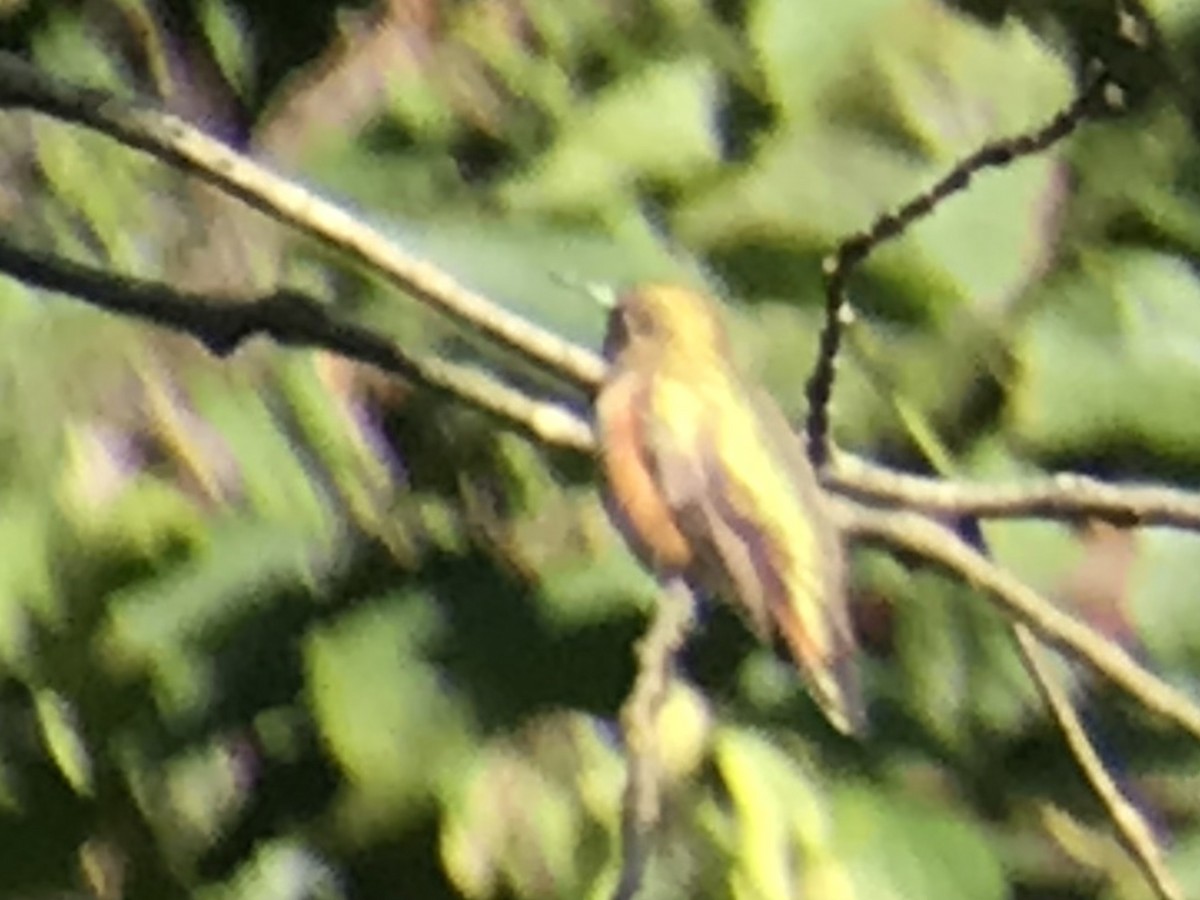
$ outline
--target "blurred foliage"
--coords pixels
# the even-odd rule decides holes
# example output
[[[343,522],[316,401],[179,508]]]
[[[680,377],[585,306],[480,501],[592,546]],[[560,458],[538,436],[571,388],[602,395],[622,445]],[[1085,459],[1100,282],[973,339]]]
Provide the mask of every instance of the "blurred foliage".
[[[845,236],[918,191],[985,140],[1039,124],[1067,103],[1090,55],[1101,54],[1125,79],[1127,114],[977,183],[863,268],[852,288],[860,310],[836,396],[838,439],[875,457],[919,467],[933,449],[970,476],[1004,478],[1066,467],[1109,477],[1196,481],[1198,452],[1200,186],[1193,85],[1200,44],[1198,0],[1146,3],[1162,34],[1141,56],[1119,43],[1110,3],[1000,0],[399,0],[335,4],[218,0],[10,0],[0,4],[1,43],[60,75],[154,101],[340,200],[474,286],[578,341],[597,344],[602,314],[562,280],[684,279],[729,296],[739,355],[797,415],[820,321],[819,261]],[[655,591],[606,523],[588,462],[502,431],[495,422],[333,358],[255,345],[220,363],[184,342],[3,281],[0,296],[0,892],[4,897],[603,897],[613,884],[622,768],[614,716],[634,676],[631,650]],[[710,610],[664,718],[669,812],[644,897],[1142,898],[1148,895],[1040,708],[997,614],[967,587],[878,551],[855,557],[855,596],[867,647],[873,735],[859,746],[830,734],[786,665],[720,606]],[[287,282],[418,349],[475,358],[542,392],[563,391],[403,297],[234,203],[115,143],[44,118],[7,112],[0,119],[0,217],[29,246],[237,299]],[[1184,684],[1200,673],[1200,632],[1186,605],[1200,570],[1193,536],[1031,523],[986,526],[998,559]],[[1200,895],[1199,754],[1079,672],[1063,667],[1111,764],[1165,834],[1180,879]]]

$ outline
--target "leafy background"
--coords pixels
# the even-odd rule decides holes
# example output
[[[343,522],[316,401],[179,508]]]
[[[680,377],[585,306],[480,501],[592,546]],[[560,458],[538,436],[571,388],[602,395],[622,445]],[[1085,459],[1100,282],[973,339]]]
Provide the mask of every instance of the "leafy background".
[[[1044,122],[1069,100],[1088,54],[1121,62],[1128,111],[1037,157],[981,178],[903,240],[875,255],[853,285],[858,310],[834,406],[838,440],[879,460],[985,479],[1060,469],[1189,485],[1200,476],[1199,156],[1188,92],[1200,43],[1200,2],[1152,2],[1163,43],[1145,57],[1122,58],[1109,3],[901,0],[407,0],[339,5],[199,0],[8,1],[0,5],[0,42],[57,75],[156,101],[350,207],[472,285],[581,343],[598,344],[602,314],[565,281],[685,280],[725,295],[743,361],[797,417],[820,318],[819,262],[839,240],[924,187],[983,141]],[[612,886],[622,766],[614,716],[633,678],[632,648],[655,594],[603,517],[590,462],[508,433],[491,420],[332,358],[257,345],[216,363],[188,343],[4,280],[0,290],[0,890],[9,897],[603,897]],[[787,666],[720,606],[708,611],[668,710],[669,817],[644,897],[1140,898],[1147,895],[1035,698],[997,614],[965,586],[878,551],[853,559],[874,733],[862,744],[831,735]],[[31,247],[235,299],[290,283],[419,349],[486,363],[529,388],[586,403],[339,260],[156,163],[100,137],[22,112],[0,115],[0,214],[9,235]],[[1190,613],[1200,560],[1193,536],[1031,522],[986,526],[1003,563],[1185,686],[1200,672],[1200,618]],[[1088,677],[1063,667],[1108,762],[1169,842],[1172,867],[1200,895],[1197,751]]]

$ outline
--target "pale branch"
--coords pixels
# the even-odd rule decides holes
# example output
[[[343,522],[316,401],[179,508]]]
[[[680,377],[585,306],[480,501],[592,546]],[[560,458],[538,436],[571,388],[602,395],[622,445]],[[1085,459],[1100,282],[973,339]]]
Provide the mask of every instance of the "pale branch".
[[[659,717],[668,695],[677,656],[695,622],[695,600],[688,586],[678,577],[663,586],[651,626],[639,644],[637,678],[622,711],[622,729],[627,760],[627,779],[621,814],[621,863],[618,881],[612,896],[614,900],[632,900],[640,890],[651,855],[653,838],[661,813],[661,786],[662,770],[659,749]]]
[[[1164,860],[1165,854],[1152,829],[1137,807],[1125,797],[1099,754],[1043,644],[1028,626],[1019,621],[1009,619],[1009,626],[1023,664],[1058,727],[1071,754],[1091,788],[1106,810],[1120,840],[1160,900],[1182,900],[1182,895]],[[986,540],[976,526],[970,530],[971,542],[989,561],[991,555]],[[966,520],[978,525],[976,516]]]
[[[475,368],[430,357],[407,354],[385,335],[338,319],[328,307],[290,290],[248,300],[180,292],[160,282],[129,278],[52,255],[23,249],[0,237],[0,271],[32,286],[69,294],[90,305],[193,336],[213,352],[223,356],[257,333],[287,344],[324,349],[445,392],[551,444],[590,453],[595,443],[587,417],[563,405],[532,397]],[[1014,483],[987,485],[906,474],[837,450],[821,479],[829,490],[868,503],[903,507],[933,514],[973,515],[982,518],[1100,518],[1122,525],[1155,525],[1200,531],[1200,495],[1162,486],[1116,486],[1083,476],[1064,474]]]
[[[1082,475],[1066,473],[1009,483],[985,484],[906,474],[838,450],[821,477],[827,488],[864,502],[902,507],[932,514],[967,515],[981,518],[1102,519],[1121,526],[1162,526],[1185,530],[1200,530],[1200,493],[1153,485],[1115,485]]]
[[[0,107],[29,109],[106,135],[122,144],[147,153],[165,163],[208,182],[271,217],[306,234],[380,274],[405,291],[498,342],[546,366],[587,390],[601,378],[604,364],[597,355],[542,328],[458,283],[447,272],[405,251],[353,215],[215,139],[181,119],[139,103],[123,100],[103,91],[79,87],[54,78],[11,55],[0,53]]]
[[[478,369],[430,357],[407,354],[392,341],[370,329],[340,320],[324,305],[300,292],[284,290],[249,300],[179,292],[162,283],[124,277],[55,256],[21,249],[0,237],[0,271],[33,286],[70,295],[96,308],[138,319],[194,337],[216,356],[228,355],[249,338],[261,334],[280,344],[323,349],[360,363],[368,364],[417,384],[446,393],[529,432],[545,442],[586,451],[592,447],[591,427],[581,416],[564,406],[534,398]]]
[[[1066,690],[1061,685],[1044,648],[1029,628],[1021,623],[1013,623],[1012,628],[1022,658],[1071,751],[1096,795],[1104,806],[1123,844],[1160,900],[1184,900],[1182,890],[1165,864],[1163,851],[1152,829],[1136,806],[1124,795],[1093,745]]]
[[[1061,610],[979,552],[946,527],[918,513],[871,509],[839,499],[833,503],[840,525],[853,537],[878,542],[916,555],[940,565],[991,596],[1008,614],[1029,627],[1042,641],[1085,663],[1123,690],[1148,711],[1173,723],[1200,741],[1200,708],[1186,695],[1143,667],[1121,648]]]

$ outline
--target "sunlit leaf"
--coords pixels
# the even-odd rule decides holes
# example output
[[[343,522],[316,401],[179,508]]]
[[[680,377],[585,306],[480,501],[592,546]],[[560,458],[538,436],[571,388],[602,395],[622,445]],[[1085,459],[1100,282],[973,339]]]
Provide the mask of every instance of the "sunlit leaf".
[[[718,157],[712,118],[713,80],[709,67],[700,60],[683,60],[653,67],[598,98],[593,106],[584,107],[565,133],[564,139],[538,162],[533,173],[508,185],[504,196],[509,206],[520,210],[577,208],[611,209],[614,197],[630,191],[639,179],[677,182],[712,168]]]
[[[970,821],[947,812],[940,804],[924,803],[917,799],[858,789],[839,794],[836,807],[839,844],[844,849],[846,862],[853,874],[855,896],[901,900],[909,898],[995,900],[1009,897],[1005,874],[986,831]]]
[[[306,649],[308,692],[323,738],[353,786],[370,798],[372,807],[384,814],[403,818],[436,795],[440,782],[460,760],[470,732],[469,720],[451,684],[446,684],[422,651],[438,626],[429,597],[408,593],[389,603],[375,602],[312,634]]]
[[[1014,427],[1019,435],[1040,450],[1057,455],[1086,452],[1095,457],[1109,447],[1117,451],[1138,445],[1170,459],[1189,456],[1200,443],[1194,411],[1200,402],[1200,285],[1188,262],[1150,251],[1126,251],[1102,257],[1089,255],[1047,289],[1036,312],[1030,317],[1019,346],[1022,369],[1013,404]]]
[[[94,788],[93,761],[84,737],[80,731],[75,711],[65,698],[51,690],[41,690],[35,696],[35,708],[45,744],[50,756],[63,776],[75,791],[81,794],[90,794]]]

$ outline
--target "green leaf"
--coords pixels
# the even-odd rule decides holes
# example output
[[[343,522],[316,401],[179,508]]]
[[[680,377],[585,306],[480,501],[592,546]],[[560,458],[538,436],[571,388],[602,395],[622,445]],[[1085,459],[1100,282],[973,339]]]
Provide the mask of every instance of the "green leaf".
[[[877,789],[851,788],[837,794],[836,815],[838,841],[853,872],[854,896],[869,897],[873,900],[907,900],[918,897],[927,900],[1002,900],[1010,896],[1004,871],[989,835],[978,825],[946,809],[944,805],[925,802],[907,793],[903,797]]]
[[[708,64],[696,58],[654,65],[622,81],[580,111],[573,121],[566,122],[561,140],[540,158],[533,171],[509,183],[500,194],[510,209],[522,212],[564,210],[612,210],[616,199],[627,196],[638,181],[647,178],[678,183],[712,169],[720,159],[713,119],[715,80]]]
[[[494,896],[499,883],[509,882],[517,896],[549,896],[545,888],[551,884],[561,888],[577,882],[575,860],[581,823],[578,804],[568,791],[539,772],[532,762],[515,758],[487,759],[486,768],[470,776],[466,808],[461,816],[452,817],[442,839],[442,857],[457,887],[469,898]]]
[[[621,284],[635,281],[694,277],[641,216],[631,213],[605,230],[527,222],[477,219],[470,216],[393,224],[391,231],[407,249],[455,273],[455,277],[524,316],[573,340],[598,349],[606,313],[584,291],[570,284]],[[414,317],[410,306],[389,297],[371,315],[388,326],[390,334],[404,334]]]
[[[0,545],[6,549],[0,560],[0,660],[6,666],[15,666],[24,661],[28,651],[29,621],[31,616],[53,617],[58,611],[54,589],[51,541],[52,515],[44,500],[10,491],[5,493],[4,502],[0,509]]]
[[[955,753],[967,756],[980,750],[975,742],[1017,729],[1041,708],[1027,674],[1015,652],[1005,617],[992,606],[988,598],[938,574],[927,572],[905,573],[889,559],[885,565],[875,564],[876,592],[893,597],[898,609],[895,627],[896,658],[892,665],[895,677],[887,685],[912,716]]]
[[[249,857],[227,882],[198,891],[199,900],[339,900],[346,896],[338,871],[301,842],[292,837],[263,841],[255,845]]]
[[[894,0],[845,0],[832,4],[818,0],[759,0],[753,5],[748,31],[774,98],[791,120],[806,122],[817,115],[821,98],[858,63],[864,37],[874,23],[888,10],[912,5]]]
[[[436,795],[442,781],[461,760],[471,731],[462,702],[425,655],[425,649],[439,627],[431,596],[410,593],[370,603],[311,635],[305,649],[308,694],[323,739],[366,808],[358,809],[362,815],[404,820]]]
[[[333,512],[306,464],[306,451],[290,431],[290,422],[280,414],[282,406],[265,385],[257,391],[220,377],[196,386],[194,393],[197,410],[220,435],[237,464],[246,501],[255,514],[265,519],[307,528],[317,533],[333,528]]]
[[[1013,394],[1012,413],[1015,433],[1041,452],[1057,455],[1082,454],[1094,458],[1108,448],[1140,447],[1168,459],[1193,459],[1200,448],[1200,421],[1193,412],[1200,407],[1200,284],[1190,266],[1181,259],[1148,251],[1133,250],[1085,256],[1078,268],[1047,285],[1019,340],[1021,372]]]
[[[1140,531],[1137,540],[1137,553],[1131,575],[1128,596],[1129,607],[1138,637],[1160,665],[1180,671],[1196,671],[1200,663],[1200,622],[1195,615],[1195,586],[1200,575],[1200,539],[1194,534],[1158,528]]]
[[[209,544],[188,560],[170,567],[162,576],[120,592],[109,600],[111,612],[106,630],[100,637],[108,659],[119,668],[136,670],[157,665],[160,655],[198,643],[207,635],[246,614],[250,607],[267,602],[284,590],[300,585],[310,585],[333,560],[335,547],[302,527],[232,517],[215,522]]]
[[[741,268],[752,268],[755,253],[794,256],[800,282],[816,281],[816,262],[846,236],[867,228],[875,219],[933,186],[952,164],[984,144],[1042,124],[1070,97],[1071,81],[1062,60],[1018,25],[989,30],[937,3],[853,0],[835,5],[765,0],[756,6],[751,28],[769,77],[790,115],[764,143],[749,165],[716,182],[710,191],[685,197],[675,224],[687,239],[725,257],[749,257]],[[862,269],[875,281],[875,294],[858,287],[855,303],[889,317],[938,317],[957,306],[992,307],[1007,305],[1042,268],[1053,241],[1045,211],[1059,197],[1060,177],[1050,153],[980,176],[965,190],[915,226],[904,239],[879,249]]]
[[[241,95],[246,96],[255,86],[253,81],[255,62],[254,47],[251,40],[252,31],[240,7],[229,0],[201,0],[198,12],[208,43],[216,57],[223,74]]]
[[[846,874],[839,864],[833,842],[834,831],[829,798],[804,761],[789,759],[778,745],[758,734],[737,729],[720,729],[715,741],[714,758],[737,815],[731,883],[736,897],[788,900],[800,893],[834,897]]]
[[[93,767],[90,753],[83,736],[80,732],[73,708],[66,699],[57,693],[49,690],[40,690],[35,693],[34,704],[43,739],[49,754],[66,780],[78,794],[90,795],[93,787]]]
[[[466,773],[447,792],[447,810],[442,830],[441,851],[443,862],[457,889],[470,898],[486,898],[509,893],[518,897],[601,897],[595,888],[606,880],[598,877],[612,860],[617,837],[618,804],[624,782],[623,762],[595,720],[577,713],[553,712],[532,720],[516,734],[489,742]]]
[[[1058,51],[1039,39],[1017,18],[1008,19],[999,27],[990,27],[935,0],[897,4],[888,14],[876,18],[868,46],[859,49],[867,56],[867,65],[857,73],[857,86],[875,101],[874,112],[893,121],[941,166],[949,166],[979,145],[1042,124],[1071,100],[1074,87],[1071,69]],[[977,184],[965,193],[974,194]]]
[[[749,166],[715,183],[710,190],[690,193],[682,206],[674,223],[687,243],[718,249],[756,238],[787,241],[828,250],[834,236],[851,233],[865,226],[891,203],[919,187],[925,170],[893,152],[864,140],[862,135],[846,128],[780,128],[763,146]]]

